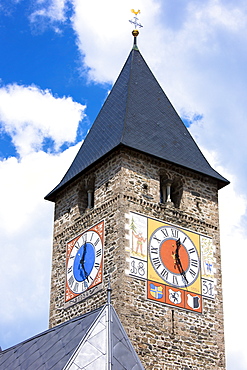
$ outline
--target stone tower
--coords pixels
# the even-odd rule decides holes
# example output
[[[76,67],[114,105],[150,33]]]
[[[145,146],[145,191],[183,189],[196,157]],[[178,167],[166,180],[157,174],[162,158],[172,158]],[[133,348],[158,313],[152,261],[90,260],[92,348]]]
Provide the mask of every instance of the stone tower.
[[[105,293],[109,278],[112,286],[112,302],[143,364],[146,369],[225,369],[223,314],[218,209],[218,190],[228,184],[227,180],[215,171],[207,162],[141,55],[135,43],[120,74],[71,166],[57,187],[47,195],[46,199],[55,202],[54,236],[50,304],[50,327],[102,306],[105,302]]]

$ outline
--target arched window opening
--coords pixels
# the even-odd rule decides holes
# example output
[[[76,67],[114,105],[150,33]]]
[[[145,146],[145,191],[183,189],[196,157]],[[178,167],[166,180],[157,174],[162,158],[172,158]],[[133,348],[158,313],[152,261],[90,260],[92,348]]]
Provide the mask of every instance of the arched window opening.
[[[160,176],[160,202],[169,205],[179,208],[182,196],[183,188],[182,182],[180,178],[171,179],[166,176]]]
[[[183,192],[183,184],[181,179],[176,177],[172,183],[171,190],[171,198],[173,203],[176,208],[179,208],[180,206],[181,201]]]
[[[87,209],[90,209],[94,207],[94,189],[91,188],[87,190]]]
[[[93,208],[95,203],[94,195],[95,191],[95,183],[94,178],[90,176],[91,177],[87,177],[82,181],[81,188],[79,192],[79,198],[78,202],[79,208],[81,213],[85,212],[85,211]]]

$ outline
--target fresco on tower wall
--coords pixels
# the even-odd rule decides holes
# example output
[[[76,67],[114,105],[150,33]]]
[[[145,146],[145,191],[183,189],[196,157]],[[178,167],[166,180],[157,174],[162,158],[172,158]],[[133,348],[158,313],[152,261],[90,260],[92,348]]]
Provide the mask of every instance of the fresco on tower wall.
[[[127,226],[129,243],[128,249],[129,253],[128,263],[129,267],[126,273],[133,278],[146,280],[146,298],[160,303],[200,313],[202,312],[202,302],[203,298],[214,298],[214,250],[211,238],[205,236],[190,230],[179,227],[165,222],[132,212],[127,215],[129,221]]]
[[[132,213],[130,215],[129,229],[130,231],[129,235],[130,247],[129,245],[130,251],[130,274],[137,277],[147,279],[147,217],[138,214]]]
[[[200,241],[201,239],[201,252],[202,256],[201,260],[202,278],[202,283],[203,295],[209,298],[214,298],[215,292],[215,280],[214,276],[215,272],[215,259],[214,255],[215,251],[215,248],[212,242],[212,239],[204,236],[201,236]]]

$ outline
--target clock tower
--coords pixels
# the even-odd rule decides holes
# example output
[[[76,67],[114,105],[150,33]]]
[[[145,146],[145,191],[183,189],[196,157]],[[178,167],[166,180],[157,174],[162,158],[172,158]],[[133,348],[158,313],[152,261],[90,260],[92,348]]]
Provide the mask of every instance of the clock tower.
[[[45,198],[55,203],[55,214],[50,305],[50,323],[51,327],[102,306],[105,302],[107,285],[110,278],[112,290],[112,303],[145,369],[184,369],[225,369],[224,338],[219,229],[218,206],[218,190],[229,182],[211,167],[201,152],[144,60],[136,44],[137,33],[134,33],[134,45],[120,74],[73,162],[60,183]]]

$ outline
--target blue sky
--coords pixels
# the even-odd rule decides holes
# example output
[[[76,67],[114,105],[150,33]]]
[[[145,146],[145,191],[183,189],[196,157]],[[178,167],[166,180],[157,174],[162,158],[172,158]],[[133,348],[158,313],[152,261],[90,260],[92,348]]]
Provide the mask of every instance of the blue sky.
[[[49,89],[56,97],[72,96],[73,100],[82,104],[87,104],[87,111],[88,121],[79,124],[78,130],[77,141],[81,141],[90,126],[89,116],[93,121],[105,97],[107,89],[110,85],[105,82],[102,86],[89,83],[86,73],[83,73],[82,63],[80,53],[76,44],[76,36],[68,19],[62,27],[60,22],[54,22],[62,29],[55,32],[53,27],[43,19],[38,20],[35,22],[30,22],[31,17],[36,10],[33,2],[26,1],[12,2],[11,4],[4,4],[1,15],[1,25],[0,46],[2,57],[0,60],[1,82],[1,86],[15,83],[21,86],[30,86],[35,85],[41,90]],[[0,138],[1,142],[0,156],[5,158],[17,153],[11,142],[3,131]],[[69,6],[65,14],[69,17],[72,14]],[[52,147],[44,147],[43,150],[50,150]]]
[[[48,324],[52,234],[53,204],[44,200],[44,196],[61,180],[104,101],[112,84],[117,77],[132,47],[132,27],[128,21],[133,15],[129,9],[141,9],[140,21],[144,25],[138,38],[138,45],[145,59],[178,112],[187,123],[192,134],[211,165],[232,183],[219,193],[220,209],[226,343],[228,364],[227,369],[241,370],[247,368],[247,356],[245,348],[247,326],[245,310],[245,265],[241,265],[247,257],[246,242],[247,199],[246,195],[247,181],[246,165],[247,149],[246,143],[247,129],[246,121],[247,111],[246,67],[247,63],[247,6],[245,0],[205,0],[201,2],[194,0],[126,0],[122,1],[46,0],[0,0],[0,222],[1,255],[0,264],[0,289],[1,293],[0,320],[0,347],[6,348],[46,329]]]

